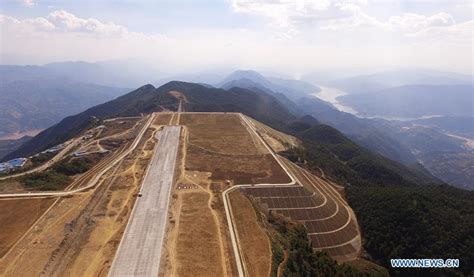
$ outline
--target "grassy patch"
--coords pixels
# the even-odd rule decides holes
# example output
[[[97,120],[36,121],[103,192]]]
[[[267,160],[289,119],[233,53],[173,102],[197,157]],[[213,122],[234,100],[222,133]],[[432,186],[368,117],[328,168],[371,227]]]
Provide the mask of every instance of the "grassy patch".
[[[57,153],[53,153],[49,152],[51,153],[44,153],[38,154],[38,155],[31,158],[31,162],[33,166],[37,166],[43,164],[53,158]]]
[[[94,161],[86,157],[79,158],[81,159],[64,160],[57,163],[51,168],[45,171],[26,175],[18,179],[26,188],[37,190],[43,190],[47,191],[52,190],[59,190],[64,188],[71,180],[70,176],[83,173],[89,170],[93,166]]]
[[[61,173],[70,176],[83,173],[89,170],[92,166],[92,161],[84,157],[84,158],[79,159],[75,159],[68,162],[62,161],[56,164],[53,168],[53,169],[59,173]]]
[[[296,224],[288,222],[281,218],[273,217],[270,213],[269,222],[274,230],[272,237],[273,266],[273,270],[272,274],[275,274],[279,264],[283,261],[283,252],[287,250],[288,258],[282,275],[290,277],[297,276],[389,276],[385,269],[376,272],[361,270],[360,269],[345,263],[339,264],[324,252],[317,252],[312,249],[311,244],[307,236],[307,232],[303,225]]]
[[[70,181],[70,177],[64,174],[57,172],[53,170],[49,170],[37,173],[29,174],[25,176],[20,178],[20,181],[25,187],[30,188],[37,190],[56,190],[61,189]]]

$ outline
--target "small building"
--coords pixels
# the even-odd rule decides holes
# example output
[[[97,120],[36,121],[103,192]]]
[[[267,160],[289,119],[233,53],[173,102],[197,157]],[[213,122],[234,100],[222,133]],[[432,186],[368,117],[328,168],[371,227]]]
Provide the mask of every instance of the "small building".
[[[27,161],[27,159],[25,158],[16,158],[18,159],[14,159],[7,162],[8,163],[14,168],[20,168],[24,166]]]
[[[47,153],[53,153],[65,148],[65,145],[64,144],[60,144],[58,145],[57,145],[41,152],[42,154]]]
[[[80,157],[85,155],[88,153],[85,151],[79,151],[72,153],[72,156],[75,157]]]
[[[8,172],[9,171],[13,169],[21,168],[22,167],[26,164],[27,160],[26,158],[16,158],[18,159],[13,159],[6,162],[0,164],[0,173]]]

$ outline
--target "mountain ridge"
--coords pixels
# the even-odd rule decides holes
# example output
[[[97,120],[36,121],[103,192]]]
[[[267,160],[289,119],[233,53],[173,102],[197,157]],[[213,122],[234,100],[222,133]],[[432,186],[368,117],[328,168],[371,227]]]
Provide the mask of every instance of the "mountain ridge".
[[[126,92],[127,89],[114,87],[110,87],[73,81],[60,78],[35,78],[31,79],[17,80],[0,83],[0,119],[0,135],[10,134],[23,131],[42,129],[46,128],[58,122],[65,117],[80,112],[89,107],[106,102],[121,94]]]

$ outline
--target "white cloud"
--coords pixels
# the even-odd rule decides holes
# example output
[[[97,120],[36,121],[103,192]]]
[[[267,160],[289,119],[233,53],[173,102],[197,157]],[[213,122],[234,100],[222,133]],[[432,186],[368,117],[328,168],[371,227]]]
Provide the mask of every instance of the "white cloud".
[[[24,34],[28,35],[34,32],[47,32],[52,31],[56,28],[51,22],[46,19],[41,17],[21,20],[16,19],[16,18],[4,15],[0,15],[0,22],[2,29],[2,36],[7,37],[7,34],[13,34],[17,36]]]
[[[63,10],[52,11],[47,17],[40,17],[29,19],[19,20],[15,18],[3,15],[0,15],[0,22],[2,25],[3,31],[10,30],[22,33],[34,30],[36,31],[51,32],[67,32],[93,34],[103,36],[113,36],[120,37],[129,34],[126,28],[120,25],[115,24],[111,22],[102,22],[93,18],[80,18]]]
[[[349,29],[351,30],[365,28],[371,28],[375,27],[380,28],[387,28],[387,24],[378,20],[375,18],[363,12],[359,6],[353,6],[351,10],[352,10],[351,16],[345,18],[335,19],[330,20],[321,25],[319,29],[326,30],[330,30],[332,31]]]
[[[293,34],[306,27],[316,25],[322,30],[336,31],[339,30],[359,30],[374,28],[378,29],[383,32],[387,31],[409,36],[445,32],[451,34],[451,36],[464,36],[469,35],[461,25],[457,27],[455,20],[451,15],[445,12],[440,12],[429,16],[413,13],[404,13],[400,15],[391,16],[386,20],[380,20],[366,12],[367,4],[367,0],[255,0],[232,0],[232,7],[235,12],[252,14],[264,17],[270,20],[272,26],[276,27],[281,32],[288,34],[288,30]]]
[[[468,40],[473,40],[473,20],[461,23],[457,23],[450,14],[442,12],[429,16],[411,13],[405,13],[399,16],[392,16],[386,21],[381,21],[360,11],[350,17],[342,19],[332,20],[326,25],[321,27],[322,30],[328,30],[332,31],[343,30],[352,30],[371,29],[375,32],[387,32],[404,36],[410,38],[425,39],[432,40],[434,39],[447,41]]]
[[[70,13],[63,10],[52,11],[47,17],[47,20],[54,25],[56,31],[75,32],[89,33],[93,34],[97,34],[109,36],[123,36],[128,32],[126,28],[122,26],[115,24],[111,22],[105,22],[105,23],[93,18],[88,18],[86,19],[77,17]]]
[[[270,19],[275,26],[282,27],[294,27],[303,24],[312,24],[320,21],[347,17],[351,16],[358,7],[366,4],[366,0],[232,0],[232,6],[235,12],[253,14],[263,16]]]
[[[171,42],[166,35],[156,34],[149,35],[138,32],[131,32],[126,27],[110,22],[105,22],[92,18],[81,18],[63,10],[56,10],[43,17],[20,19],[6,15],[0,15],[0,29],[1,53],[2,59],[7,55],[33,57],[31,62],[66,60],[100,60],[145,55],[153,52],[153,48],[158,48]]]
[[[423,37],[434,39],[438,39],[448,41],[452,41],[454,42],[462,40],[467,41],[473,46],[472,43],[474,40],[474,19],[466,22],[458,24],[447,26],[436,26],[436,25],[425,28],[418,31],[410,34],[409,36],[418,38]]]
[[[21,20],[10,16],[0,14],[1,35],[5,37],[9,34],[16,36],[30,36],[28,35],[45,36],[49,33],[52,34],[75,34],[87,36],[93,36],[102,38],[115,38],[152,40],[156,39],[161,40],[167,37],[163,35],[146,35],[142,33],[128,31],[126,27],[110,22],[103,22],[97,19],[91,18],[81,18],[63,10],[57,10],[50,13],[45,17],[29,18]]]
[[[424,29],[432,27],[450,26],[455,24],[455,21],[451,15],[443,12],[428,16],[418,14],[410,13],[406,13],[401,16],[393,16],[388,19],[388,24],[396,28],[400,28],[409,32],[417,32]]]
[[[158,65],[165,70],[186,70],[195,71],[199,68],[205,68],[215,66],[232,66],[233,68],[278,69],[291,72],[308,72],[317,68],[357,66],[379,66],[395,64],[425,66],[437,68],[455,66],[459,71],[471,72],[472,42],[444,44],[445,38],[472,35],[473,23],[456,24],[446,15],[419,17],[407,16],[403,14],[398,18],[381,21],[363,12],[363,3],[354,1],[345,3],[338,13],[329,13],[323,16],[323,11],[335,6],[331,3],[327,9],[324,2],[312,6],[303,1],[299,12],[285,11],[287,27],[277,27],[282,29],[301,28],[301,35],[286,39],[279,39],[266,29],[217,28],[207,29],[186,27],[168,35],[133,32],[122,25],[93,18],[84,18],[61,10],[52,12],[42,17],[21,19],[6,15],[0,15],[0,63],[10,63],[37,64],[68,60],[98,61],[120,59],[144,59]],[[417,45],[403,41],[392,39],[391,33],[403,31],[410,33]],[[321,27],[328,26],[332,23],[346,31],[321,31],[317,28],[304,28],[303,24],[314,23]],[[441,38],[435,43],[427,43],[417,38],[427,36]],[[385,33],[389,34],[389,43],[384,44],[378,43],[379,37]],[[369,38],[353,30],[354,26],[358,29],[369,28]],[[280,1],[275,10],[280,14],[281,5],[291,5]],[[317,17],[311,15],[310,10],[319,10]],[[253,11],[260,9],[252,6]]]

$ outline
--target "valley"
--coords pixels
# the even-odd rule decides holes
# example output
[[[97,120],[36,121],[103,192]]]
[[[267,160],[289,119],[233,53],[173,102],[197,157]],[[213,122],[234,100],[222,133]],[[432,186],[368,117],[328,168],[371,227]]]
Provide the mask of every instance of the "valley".
[[[338,88],[333,88],[320,86],[321,90],[321,91],[312,94],[312,96],[316,97],[333,105],[339,111],[353,114],[357,114],[357,111],[352,108],[352,107],[345,105],[338,100],[338,98],[342,96],[347,95],[347,93],[341,90],[336,89]]]
[[[20,139],[25,136],[28,136],[33,137],[45,129],[32,129],[34,130],[29,130],[25,131],[17,132],[10,134],[0,135],[0,139],[1,141],[8,140],[16,140]]]

